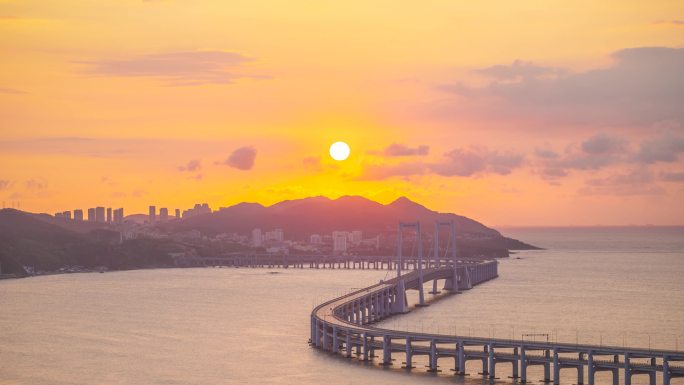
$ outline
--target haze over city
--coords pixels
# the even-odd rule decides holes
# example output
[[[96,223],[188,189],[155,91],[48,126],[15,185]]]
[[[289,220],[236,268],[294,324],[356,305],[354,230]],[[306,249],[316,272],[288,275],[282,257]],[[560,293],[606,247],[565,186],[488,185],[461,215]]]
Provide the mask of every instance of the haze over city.
[[[0,121],[0,197],[7,207],[46,213],[100,206],[125,208],[127,213],[146,213],[148,205],[186,209],[201,201],[218,208],[246,201],[269,205],[283,200],[316,196],[360,195],[385,204],[404,195],[437,211],[461,213],[491,225],[682,225],[684,190],[684,47],[684,7],[680,1],[634,2],[615,1],[543,2],[537,1],[409,4],[383,1],[307,2],[294,7],[290,2],[133,1],[93,2],[4,1],[0,3]],[[331,143],[346,141],[351,149],[348,159],[339,162],[328,155]]]

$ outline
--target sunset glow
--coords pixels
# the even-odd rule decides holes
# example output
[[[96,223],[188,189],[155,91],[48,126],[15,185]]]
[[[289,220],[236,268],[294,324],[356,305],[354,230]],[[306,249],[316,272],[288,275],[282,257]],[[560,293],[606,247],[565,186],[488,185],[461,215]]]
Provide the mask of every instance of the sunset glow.
[[[0,198],[6,206],[48,213],[96,206],[125,207],[127,213],[144,212],[148,204],[183,209],[205,201],[215,208],[246,201],[268,204],[301,197],[361,195],[386,204],[404,195],[431,208],[474,217],[489,225],[577,225],[682,224],[684,213],[684,4],[680,1],[636,2],[612,1],[518,1],[403,3],[384,1],[307,2],[302,8],[289,2],[165,1],[9,1],[0,1]],[[341,163],[328,156],[329,145],[341,138],[353,149],[353,156]]]

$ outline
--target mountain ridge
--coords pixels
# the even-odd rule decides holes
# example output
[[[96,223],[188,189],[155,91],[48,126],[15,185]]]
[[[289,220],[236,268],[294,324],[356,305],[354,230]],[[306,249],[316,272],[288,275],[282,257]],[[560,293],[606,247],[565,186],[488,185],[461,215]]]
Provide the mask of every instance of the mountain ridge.
[[[497,241],[500,246],[509,250],[516,249],[534,249],[535,247],[503,236],[500,232],[477,221],[454,213],[445,213],[432,210],[406,197],[402,196],[387,204],[383,204],[361,196],[347,195],[334,199],[318,196],[281,201],[268,206],[255,203],[239,203],[214,212],[184,219],[163,226],[175,230],[196,230],[209,235],[228,233],[251,234],[252,229],[259,228],[263,230],[283,228],[287,239],[306,240],[311,234],[327,234],[337,230],[347,231],[360,230],[369,236],[395,233],[399,222],[421,222],[424,234],[431,232],[435,221],[454,221],[458,237],[462,239],[470,239],[469,243],[479,243],[472,240],[479,239],[482,244],[488,239]]]

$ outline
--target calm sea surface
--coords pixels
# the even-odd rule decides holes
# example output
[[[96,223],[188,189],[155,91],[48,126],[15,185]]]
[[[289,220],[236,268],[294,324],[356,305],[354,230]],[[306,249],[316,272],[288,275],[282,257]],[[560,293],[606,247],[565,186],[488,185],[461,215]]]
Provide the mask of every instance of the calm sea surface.
[[[385,271],[225,269],[168,269],[92,274],[73,274],[0,281],[0,384],[344,384],[483,383],[475,362],[468,364],[469,377],[452,376],[453,359],[440,359],[441,375],[434,376],[417,369],[412,374],[336,357],[308,348],[309,314],[314,304],[354,288],[362,287],[390,275]],[[402,329],[515,338],[542,339],[684,350],[684,228],[650,228],[534,229],[502,229],[504,234],[548,249],[520,253],[500,262],[498,278],[460,295],[447,297],[429,306],[383,322],[381,326]],[[576,383],[575,375],[564,371],[563,385]],[[506,384],[509,369],[502,365],[496,372]],[[599,384],[611,383],[609,375],[601,372],[596,379]],[[540,367],[531,369],[530,378],[541,379]],[[633,384],[646,384],[644,376],[635,376]],[[673,383],[684,384],[684,379],[674,379]]]

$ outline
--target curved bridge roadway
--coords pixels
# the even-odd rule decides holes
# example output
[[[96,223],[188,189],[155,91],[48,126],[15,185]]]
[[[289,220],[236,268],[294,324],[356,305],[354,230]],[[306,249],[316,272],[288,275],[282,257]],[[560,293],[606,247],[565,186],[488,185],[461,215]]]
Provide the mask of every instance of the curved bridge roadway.
[[[495,380],[497,363],[512,365],[512,378],[527,382],[527,367],[534,365],[544,366],[544,381],[559,384],[561,369],[572,368],[576,373],[577,384],[594,384],[594,374],[599,371],[612,371],[613,385],[618,385],[621,377],[625,385],[631,385],[632,375],[648,375],[650,385],[655,385],[659,376],[663,385],[669,385],[671,378],[684,377],[684,352],[638,348],[500,339],[483,337],[472,337],[399,331],[374,327],[374,323],[390,316],[407,312],[408,308],[405,293],[409,289],[419,289],[422,285],[417,270],[396,278],[365,288],[326,302],[316,307],[311,314],[311,346],[350,358],[355,354],[359,359],[367,360],[374,359],[376,351],[382,351],[380,365],[393,365],[393,354],[404,358],[403,368],[412,369],[413,356],[422,355],[429,356],[429,372],[440,372],[438,363],[451,360],[456,375],[465,375],[466,361],[473,360],[481,362],[483,375]],[[445,289],[456,293],[497,277],[497,261],[489,261],[479,263],[459,264],[456,269],[450,267],[423,269],[423,284],[432,280],[445,279]]]

